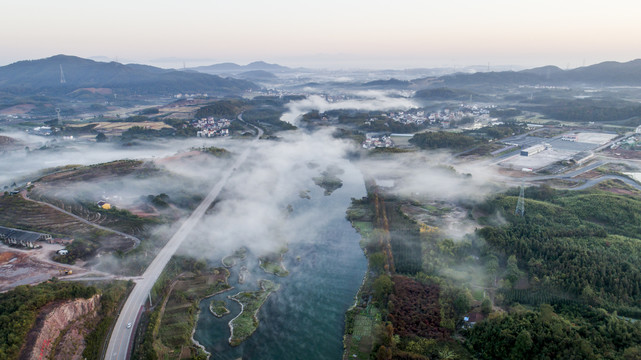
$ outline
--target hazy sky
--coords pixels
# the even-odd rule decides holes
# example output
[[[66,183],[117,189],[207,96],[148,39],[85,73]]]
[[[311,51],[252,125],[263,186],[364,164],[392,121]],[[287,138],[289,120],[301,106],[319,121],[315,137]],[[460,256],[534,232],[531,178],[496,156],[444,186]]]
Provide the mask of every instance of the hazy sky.
[[[512,64],[528,66],[552,64],[564,67],[575,67],[607,60],[626,61],[641,57],[641,3],[637,0],[447,0],[437,1],[415,0],[331,0],[317,1],[283,0],[184,0],[180,1],[120,0],[24,0],[3,2],[0,20],[0,64],[4,65],[18,60],[43,58],[60,53],[85,57],[102,56],[124,62],[133,61],[161,65],[182,66],[183,60],[189,66],[229,61],[240,63],[262,60],[293,66],[391,68]]]

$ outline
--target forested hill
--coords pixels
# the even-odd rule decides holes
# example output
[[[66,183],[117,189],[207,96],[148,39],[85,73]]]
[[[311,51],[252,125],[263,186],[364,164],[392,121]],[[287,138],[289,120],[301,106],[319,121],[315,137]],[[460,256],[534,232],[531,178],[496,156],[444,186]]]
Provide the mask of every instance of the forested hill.
[[[467,345],[482,359],[641,359],[641,323],[635,319],[641,318],[641,215],[641,200],[639,194],[611,182],[601,187],[625,191],[626,195],[596,189],[580,192],[552,190],[548,187],[528,188],[525,192],[525,213],[523,217],[514,215],[518,189],[498,196],[481,206],[479,210],[487,214],[501,214],[501,219],[492,221],[477,233],[486,241],[488,247],[484,249],[487,265],[486,270],[500,287],[494,299],[506,312],[494,314],[465,332]]]
[[[471,74],[459,73],[440,77],[434,82],[434,86],[443,87],[458,87],[482,85],[488,86],[522,85],[526,84],[535,85],[562,85],[585,84],[598,86],[631,85],[637,86],[641,85],[641,59],[622,63],[613,61],[567,70],[563,70],[554,66],[549,66],[519,71],[479,72]]]
[[[44,59],[21,61],[0,68],[0,91],[18,94],[38,92],[48,94],[64,95],[80,88],[108,88],[123,94],[169,94],[198,92],[219,95],[228,95],[237,94],[250,89],[259,88],[254,83],[244,80],[224,78],[218,76],[194,72],[169,70],[143,65],[133,64],[127,65],[115,62],[99,62],[74,56],[58,55]]]
[[[490,213],[500,212],[510,221],[509,225],[484,227],[479,233],[490,246],[518,259],[518,266],[529,277],[531,287],[527,293],[509,292],[505,296],[521,303],[538,302],[539,294],[545,294],[545,302],[551,302],[571,300],[612,310],[637,318],[641,315],[641,235],[641,199],[635,196],[624,196],[596,190],[581,192],[565,192],[543,189],[530,188],[526,192],[525,217],[513,216],[516,196],[502,195],[484,205],[484,210]]]

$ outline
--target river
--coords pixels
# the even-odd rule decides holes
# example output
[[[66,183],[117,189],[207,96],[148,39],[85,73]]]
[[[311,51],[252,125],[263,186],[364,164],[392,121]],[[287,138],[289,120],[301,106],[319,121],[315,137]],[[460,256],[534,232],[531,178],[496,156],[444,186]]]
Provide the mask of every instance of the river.
[[[360,236],[346,219],[345,214],[352,198],[360,198],[366,195],[362,174],[348,162],[344,161],[339,165],[346,172],[339,176],[343,181],[343,186],[328,196],[310,178],[308,187],[311,199],[300,198],[297,191],[293,192],[291,203],[294,212],[321,211],[327,226],[304,235],[305,239],[291,243],[284,259],[284,264],[291,274],[282,278],[267,274],[254,265],[257,261],[256,254],[251,254],[243,261],[251,271],[244,284],[238,284],[238,272],[242,262],[231,268],[230,284],[236,289],[216,296],[214,299],[225,300],[231,313],[220,319],[213,316],[208,309],[211,298],[202,301],[194,338],[212,354],[211,359],[340,359],[343,351],[344,316],[346,311],[352,304],[366,272],[367,262],[359,243]],[[271,295],[258,313],[260,324],[255,333],[239,346],[232,347],[227,343],[230,333],[228,322],[240,312],[240,305],[226,298],[241,291],[252,291],[258,289],[257,281],[262,278],[269,279],[281,284],[281,289]],[[220,258],[209,259],[220,265]]]

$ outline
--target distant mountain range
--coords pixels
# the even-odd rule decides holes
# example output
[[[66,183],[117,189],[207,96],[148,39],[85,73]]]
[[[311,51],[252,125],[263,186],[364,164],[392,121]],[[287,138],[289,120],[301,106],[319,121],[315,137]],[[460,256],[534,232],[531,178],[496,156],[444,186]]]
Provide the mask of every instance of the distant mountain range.
[[[641,86],[641,58],[628,62],[621,63],[611,61],[569,70],[563,70],[555,66],[547,66],[519,71],[479,72],[472,74],[464,74],[460,73],[442,76],[436,79],[434,86],[443,87],[485,85],[582,85],[605,86]]]
[[[258,61],[245,65],[226,63],[197,67],[181,71],[138,64],[123,64],[116,62],[100,62],[73,56],[57,55],[46,59],[23,61],[0,67],[0,93],[19,95],[29,94],[64,95],[75,93],[81,88],[108,89],[119,94],[162,95],[181,93],[206,93],[214,95],[237,95],[247,90],[255,90],[261,88],[252,81],[262,82],[277,79],[277,74],[293,73],[302,69],[293,69],[285,66]],[[469,88],[530,85],[573,86],[577,85],[598,86],[641,86],[641,59],[623,63],[609,62],[568,70],[563,70],[555,66],[548,66],[518,71],[480,72],[430,76],[407,81],[391,78],[362,83],[358,82],[327,84],[333,86],[378,89],[407,89],[418,90],[428,88]],[[466,96],[462,94],[446,94],[439,92],[421,94],[426,98],[446,96]],[[216,74],[233,77],[222,77]]]
[[[517,71],[468,72],[429,76],[408,80],[400,80],[393,77],[383,80],[378,80],[361,83],[355,83],[343,84],[346,86],[373,89],[407,89],[411,90],[436,89],[440,91],[417,92],[416,97],[438,100],[444,97],[456,99],[471,95],[477,95],[480,93],[445,93],[442,89],[476,89],[486,87],[512,87],[521,85],[530,86],[592,86],[596,87],[609,86],[641,86],[641,59],[623,63],[610,61],[569,70],[564,70],[555,66],[547,66]]]
[[[241,65],[229,62],[191,68],[190,70],[211,74],[238,74],[253,71],[261,71],[273,73],[279,73],[292,71],[292,69],[278,64],[271,64],[261,61],[257,61],[246,65]]]
[[[260,88],[255,83],[241,79],[223,78],[219,76],[191,71],[180,71],[163,69],[151,66],[135,64],[123,64],[115,62],[100,62],[73,56],[58,55],[48,58],[37,60],[20,61],[9,65],[0,67],[0,91],[17,94],[31,94],[35,92],[46,94],[64,95],[81,88],[108,88],[121,93],[149,94],[206,93],[217,95],[225,95],[238,94],[246,90]]]

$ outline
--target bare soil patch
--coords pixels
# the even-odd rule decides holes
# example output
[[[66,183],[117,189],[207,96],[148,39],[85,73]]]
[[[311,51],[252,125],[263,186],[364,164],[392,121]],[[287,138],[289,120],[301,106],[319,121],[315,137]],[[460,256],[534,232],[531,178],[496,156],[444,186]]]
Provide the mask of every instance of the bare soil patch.
[[[35,105],[31,104],[21,104],[13,106],[0,110],[0,114],[5,115],[14,115],[25,114],[29,112],[35,108]]]

